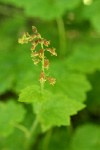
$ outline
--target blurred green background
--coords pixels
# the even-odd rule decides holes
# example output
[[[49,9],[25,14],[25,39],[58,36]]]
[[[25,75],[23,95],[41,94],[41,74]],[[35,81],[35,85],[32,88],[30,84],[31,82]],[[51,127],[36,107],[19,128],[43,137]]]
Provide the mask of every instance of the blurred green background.
[[[30,56],[30,45],[18,45],[18,39],[25,32],[33,33],[31,29],[32,25],[36,26],[41,35],[45,38],[51,41],[51,46],[55,47],[59,57],[53,58],[55,57],[48,56],[51,62],[51,67],[50,71],[52,75],[56,77],[58,83],[53,88],[46,85],[46,88],[54,92],[55,93],[59,91],[80,102],[84,102],[87,107],[76,115],[71,118],[72,125],[69,127],[59,127],[61,128],[54,127],[52,131],[48,131],[45,133],[41,133],[40,131],[36,131],[35,138],[32,139],[32,145],[30,149],[39,150],[100,150],[100,0],[23,0],[25,1],[17,0],[0,0],[0,102],[17,101],[20,90],[30,85],[39,84],[38,77],[39,79],[40,69],[34,65]],[[25,138],[22,132],[16,128],[9,136],[2,137],[2,132],[3,128],[1,124],[0,127],[0,150],[25,150]],[[23,123],[25,126],[29,127],[32,121],[33,117],[33,113],[30,106],[25,105],[23,109],[25,109],[26,113]],[[5,117],[7,114],[0,110],[0,118]],[[12,110],[10,115],[8,110],[8,119],[13,112]],[[7,124],[7,119],[2,123]],[[9,110],[13,106],[9,104]],[[0,123],[2,122],[2,118],[0,121]],[[2,109],[1,103],[0,108]]]

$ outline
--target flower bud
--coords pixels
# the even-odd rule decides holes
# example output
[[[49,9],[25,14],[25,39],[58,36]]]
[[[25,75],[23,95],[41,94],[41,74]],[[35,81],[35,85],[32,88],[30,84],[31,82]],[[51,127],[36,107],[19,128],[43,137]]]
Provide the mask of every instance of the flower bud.
[[[48,69],[49,67],[49,61],[50,60],[46,59],[44,61],[44,68]]]
[[[44,38],[43,43],[44,45],[48,47],[50,45],[50,41],[48,41],[45,39]]]
[[[22,44],[30,42],[29,41],[30,37],[28,33],[24,33],[21,39],[20,37],[18,40],[18,43]]]
[[[42,71],[40,75],[40,80],[39,78],[40,82],[40,83],[44,83],[46,80],[44,72]]]
[[[31,55],[31,57],[35,57],[39,56],[39,53],[37,52],[33,52]]]
[[[34,51],[39,42],[38,40],[34,41],[33,40],[31,49],[33,52],[33,49]]]
[[[32,59],[34,63],[34,65],[37,65],[40,61],[40,59]]]
[[[48,77],[47,79],[51,85],[54,85],[56,83],[56,79],[51,77]]]
[[[40,49],[39,52],[39,57],[42,58],[43,57],[44,49]]]
[[[53,55],[57,56],[57,53],[55,52],[55,48],[47,48],[46,50],[48,51]]]
[[[32,45],[31,50],[34,51],[36,47],[36,45]]]

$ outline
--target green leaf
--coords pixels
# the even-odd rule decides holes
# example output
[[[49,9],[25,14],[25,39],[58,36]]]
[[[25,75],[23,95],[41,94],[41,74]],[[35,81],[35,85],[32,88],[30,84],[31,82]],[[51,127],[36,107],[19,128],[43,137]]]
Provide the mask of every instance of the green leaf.
[[[84,104],[81,103],[71,99],[66,96],[68,95],[57,94],[57,92],[54,96],[53,93],[47,92],[49,91],[44,90],[44,94],[42,96],[39,89],[40,88],[35,86],[32,86],[25,88],[22,92],[19,97],[19,101],[22,102],[29,102],[33,103],[33,110],[36,114],[37,118],[41,124],[43,131],[45,131],[54,126],[60,126],[65,125],[63,126],[70,125],[70,116],[71,116],[77,113],[77,112],[85,107]]]
[[[91,90],[91,86],[85,75],[84,75],[81,73],[69,70],[68,71],[68,67],[66,65],[66,61],[60,61],[59,59],[59,62],[52,62],[51,67],[51,72],[52,76],[54,76],[55,77],[57,81],[55,85],[52,87],[51,88],[52,92],[60,93],[64,93],[65,94],[71,99],[73,99],[77,101],[82,102],[86,100],[86,95],[89,90]],[[50,88],[50,84],[49,87],[47,88]]]
[[[77,128],[75,133],[74,134],[71,144],[71,150],[100,150],[100,126],[96,125],[89,124],[85,125],[84,125]]]
[[[0,94],[2,94],[6,91],[8,91],[12,88],[12,84],[15,78],[14,73],[12,69],[13,68],[13,64],[10,62],[11,58],[12,57],[8,55],[10,54],[6,51],[6,53],[5,53],[1,51],[0,54]]]
[[[4,103],[5,102],[0,102],[0,136],[7,136],[12,133],[16,124],[22,121],[23,121],[25,113],[25,110],[21,104],[17,104],[17,103],[11,100],[8,101]]]
[[[30,103],[34,103],[34,102],[39,100],[41,98],[40,89],[39,87],[35,85],[36,86],[29,86],[25,88],[20,92],[19,97],[19,101],[21,102]]]
[[[80,4],[81,0],[57,0],[53,1],[53,0],[52,1],[48,0],[41,0],[31,1],[33,0],[26,1],[28,0],[23,1],[17,0],[18,1],[14,0],[3,0],[3,2],[8,2],[16,5],[17,6],[24,7],[25,9],[26,14],[29,16],[39,17],[43,19],[49,19],[47,20],[54,19],[63,15],[66,11],[67,10],[72,9],[76,7]]]
[[[77,71],[84,73],[91,73],[95,72],[95,71],[100,69],[100,46],[97,44],[98,45],[94,44],[94,46],[91,42],[91,45],[87,45],[83,43],[79,44],[79,42],[74,49],[73,53],[68,57],[70,58],[67,58],[66,63],[67,67],[72,70]]]
[[[12,89],[13,85],[13,83],[15,83],[16,72],[14,71],[17,70],[18,72],[16,65],[16,60],[18,60],[19,55],[15,55],[15,50],[17,38],[17,36],[14,37],[14,35],[18,35],[18,33],[22,30],[21,28],[24,24],[24,19],[21,17],[14,16],[16,17],[9,19],[8,19],[1,23],[0,26],[1,31],[0,34],[0,50],[1,48],[0,55],[0,94],[4,94],[4,92],[9,91]]]
[[[39,110],[38,108],[39,111],[37,112],[37,116],[41,123],[43,131],[44,131],[54,126],[60,126],[64,125],[62,126],[70,125],[70,117],[75,114],[80,110],[84,108],[84,105],[80,103],[70,99],[66,96],[62,95],[51,95],[51,97],[47,98],[47,100],[42,103],[40,107],[40,105],[38,106]],[[36,109],[37,111],[37,106]]]

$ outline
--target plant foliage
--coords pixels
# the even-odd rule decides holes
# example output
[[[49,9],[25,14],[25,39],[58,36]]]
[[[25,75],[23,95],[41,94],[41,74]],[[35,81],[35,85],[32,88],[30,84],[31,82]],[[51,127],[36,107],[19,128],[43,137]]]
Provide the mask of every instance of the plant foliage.
[[[39,150],[98,150],[100,149],[100,97],[100,18],[100,0],[27,0],[22,1],[20,0],[0,0],[0,150],[34,150],[32,149]],[[34,32],[37,37],[31,39]],[[53,58],[52,55],[58,56]],[[22,42],[22,46],[18,44]]]

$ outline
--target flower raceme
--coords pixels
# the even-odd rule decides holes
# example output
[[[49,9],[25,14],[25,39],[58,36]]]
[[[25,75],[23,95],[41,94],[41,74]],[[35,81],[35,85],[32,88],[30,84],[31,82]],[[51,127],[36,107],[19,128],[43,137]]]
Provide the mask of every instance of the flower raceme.
[[[53,85],[55,84],[56,80],[55,78],[47,76],[45,72],[45,70],[48,70],[50,65],[49,59],[47,59],[47,57],[45,55],[45,51],[48,51],[52,56],[54,56],[52,55],[57,56],[57,54],[55,50],[55,48],[49,48],[48,46],[50,45],[50,41],[47,40],[41,37],[40,33],[38,33],[37,28],[34,26],[32,26],[32,29],[33,33],[31,36],[28,32],[24,33],[22,37],[18,39],[18,42],[21,44],[27,43],[31,42],[32,45],[31,50],[31,56],[34,63],[34,65],[36,65],[41,62],[42,66],[42,67],[39,80],[41,85],[44,86],[44,83],[47,81],[49,81],[50,84]],[[36,48],[40,43],[41,49],[37,51]]]

